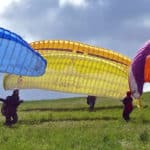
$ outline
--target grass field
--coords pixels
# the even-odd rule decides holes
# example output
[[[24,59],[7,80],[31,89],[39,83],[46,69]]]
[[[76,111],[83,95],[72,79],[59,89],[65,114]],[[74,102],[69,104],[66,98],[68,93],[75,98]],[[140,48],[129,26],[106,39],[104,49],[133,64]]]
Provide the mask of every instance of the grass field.
[[[109,149],[118,150],[146,150],[150,149],[150,108],[149,110],[150,102],[150,94],[146,93],[143,97],[143,109],[135,108],[131,115],[131,121],[127,123],[122,118],[122,103],[118,100],[107,99],[102,98],[98,98],[96,102],[95,111],[89,113],[85,98],[75,98],[58,100],[52,101],[48,100],[28,102],[24,102],[18,109],[19,119],[18,123],[11,128],[3,126],[4,118],[1,114],[0,121],[0,150],[111,150]]]

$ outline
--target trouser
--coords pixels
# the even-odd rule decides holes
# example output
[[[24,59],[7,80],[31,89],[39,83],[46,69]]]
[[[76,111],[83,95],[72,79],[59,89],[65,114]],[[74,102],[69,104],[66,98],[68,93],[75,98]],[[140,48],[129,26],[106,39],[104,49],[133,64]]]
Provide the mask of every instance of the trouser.
[[[8,114],[4,117],[6,118],[5,124],[8,125],[14,124],[17,123],[18,119],[18,117],[17,113],[13,113],[15,114]]]
[[[132,111],[133,110],[129,111],[124,110],[123,113],[123,118],[127,121],[131,120],[130,119],[130,116],[129,116]]]
[[[89,106],[89,111],[93,111],[94,109],[95,102],[94,104],[94,102],[90,102],[89,104],[90,108]]]

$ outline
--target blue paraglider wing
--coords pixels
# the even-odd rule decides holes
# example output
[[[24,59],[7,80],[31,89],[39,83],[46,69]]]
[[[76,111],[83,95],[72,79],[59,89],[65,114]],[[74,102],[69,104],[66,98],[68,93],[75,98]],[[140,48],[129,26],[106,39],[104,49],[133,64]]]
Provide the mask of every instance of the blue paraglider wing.
[[[27,76],[39,76],[45,73],[45,71],[47,63],[45,59],[38,53],[30,47],[31,46],[18,35],[10,31],[3,28],[0,28],[0,72]]]

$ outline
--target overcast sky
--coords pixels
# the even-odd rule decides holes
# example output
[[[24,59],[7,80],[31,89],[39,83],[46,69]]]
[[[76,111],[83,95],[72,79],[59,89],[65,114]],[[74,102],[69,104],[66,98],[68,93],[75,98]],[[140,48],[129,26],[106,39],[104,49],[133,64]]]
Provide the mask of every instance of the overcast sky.
[[[8,29],[18,34],[24,38],[28,42],[40,40],[56,39],[71,40],[89,44],[114,50],[128,56],[128,57],[133,58],[136,52],[146,41],[150,39],[150,0],[127,0],[123,1],[119,0],[1,0],[0,5],[0,26],[4,28]],[[67,96],[60,93],[53,93],[41,91],[36,92],[35,89],[32,93],[32,99],[43,98],[48,98],[58,96]],[[22,96],[26,99],[30,99],[31,93],[27,90],[21,91]],[[0,95],[4,96],[8,93],[1,90]],[[36,93],[41,93],[40,96]]]

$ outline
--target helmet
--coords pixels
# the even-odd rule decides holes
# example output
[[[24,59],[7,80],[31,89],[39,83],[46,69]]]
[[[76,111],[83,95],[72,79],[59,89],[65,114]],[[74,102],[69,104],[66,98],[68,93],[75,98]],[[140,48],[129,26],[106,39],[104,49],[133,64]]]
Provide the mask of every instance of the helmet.
[[[17,90],[16,88],[13,92],[13,94],[18,94],[19,92],[18,88]]]
[[[126,92],[127,96],[131,96],[132,92],[131,94],[131,91],[128,91]]]

